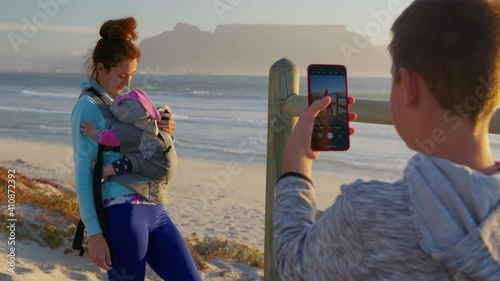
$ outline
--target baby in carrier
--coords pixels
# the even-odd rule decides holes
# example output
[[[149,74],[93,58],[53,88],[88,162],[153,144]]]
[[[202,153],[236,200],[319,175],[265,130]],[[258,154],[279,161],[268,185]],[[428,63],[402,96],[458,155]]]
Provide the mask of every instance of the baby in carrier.
[[[117,121],[111,123],[111,129],[97,130],[94,121],[90,122],[86,120],[81,124],[81,131],[83,135],[93,137],[106,147],[106,150],[111,150],[122,153],[124,157],[103,167],[102,177],[106,178],[110,176],[131,172],[155,180],[163,180],[167,181],[172,178],[177,166],[177,157],[174,145],[171,136],[167,133],[159,129],[157,122],[161,120],[160,112],[170,113],[170,109],[167,105],[157,109],[146,93],[139,89],[135,89],[127,93],[118,95],[113,101],[110,107],[110,111]]]

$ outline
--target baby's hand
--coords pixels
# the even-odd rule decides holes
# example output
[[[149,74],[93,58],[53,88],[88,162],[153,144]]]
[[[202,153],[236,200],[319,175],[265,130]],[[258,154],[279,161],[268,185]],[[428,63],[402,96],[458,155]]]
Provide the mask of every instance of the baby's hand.
[[[81,124],[81,128],[80,130],[83,136],[97,136],[97,129],[95,125],[95,121],[93,119],[91,123],[90,123],[86,120],[84,120]]]

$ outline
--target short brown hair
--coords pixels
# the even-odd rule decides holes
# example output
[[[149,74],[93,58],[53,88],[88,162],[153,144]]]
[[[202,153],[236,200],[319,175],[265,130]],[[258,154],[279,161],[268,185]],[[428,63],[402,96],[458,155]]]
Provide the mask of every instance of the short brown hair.
[[[494,113],[500,99],[498,95],[500,78],[499,68],[500,30],[500,3],[496,0],[415,0],[402,14],[395,22],[392,28],[393,39],[389,47],[395,69],[404,67],[419,74],[423,78],[433,95],[442,106],[457,113],[455,109],[456,105],[466,106],[471,101],[470,97],[476,94],[475,107],[468,106],[468,112],[466,117],[474,124],[480,119]],[[477,94],[481,84],[481,79],[490,81],[486,88],[485,93]],[[395,82],[399,82],[399,74],[397,70],[394,78]]]
[[[135,19],[132,17],[106,21],[101,27],[99,33],[101,37],[88,59],[86,65],[90,78],[95,78],[97,71],[96,69],[99,62],[103,64],[106,70],[117,65],[126,58],[129,59],[139,59],[141,55],[140,49],[131,41],[136,40],[138,36],[135,30],[137,26]]]

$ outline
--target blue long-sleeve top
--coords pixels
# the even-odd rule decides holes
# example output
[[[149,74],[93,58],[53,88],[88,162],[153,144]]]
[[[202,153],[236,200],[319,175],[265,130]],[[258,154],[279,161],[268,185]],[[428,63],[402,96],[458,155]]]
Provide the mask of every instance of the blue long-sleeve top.
[[[87,94],[78,99],[71,114],[71,125],[75,167],[75,183],[79,206],[80,216],[87,230],[88,237],[102,232],[101,228],[99,224],[93,200],[93,175],[92,162],[97,159],[98,142],[89,136],[83,136],[80,130],[82,121],[86,120],[90,122],[94,119],[97,129],[109,129],[109,125],[100,111],[95,100]],[[117,183],[105,181],[102,185],[102,199],[112,198],[133,193],[130,189]],[[103,154],[103,165],[109,164],[123,157],[120,153],[105,151]],[[104,97],[112,101],[111,97],[101,88],[97,82],[92,80],[90,83]],[[89,83],[82,83],[82,88],[88,88]]]

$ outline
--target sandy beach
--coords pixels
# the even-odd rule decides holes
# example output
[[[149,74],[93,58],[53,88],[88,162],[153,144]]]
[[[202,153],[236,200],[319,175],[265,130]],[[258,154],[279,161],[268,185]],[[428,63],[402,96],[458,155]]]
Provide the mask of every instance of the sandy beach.
[[[166,210],[185,238],[194,234],[198,237],[216,237],[235,241],[263,251],[264,247],[265,219],[265,191],[266,171],[265,166],[253,166],[232,162],[213,162],[184,158],[180,155],[178,172],[171,183],[169,201],[166,205]],[[6,233],[1,233],[0,238],[0,280],[102,280],[105,276],[104,271],[100,271],[91,264],[88,257],[80,258],[75,251],[64,254],[65,248],[52,249],[40,246],[37,242],[26,240],[17,241],[16,274],[11,274],[7,271],[8,249]],[[8,139],[0,139],[0,165],[32,178],[44,178],[69,187],[73,186],[74,176],[72,150],[71,146],[30,142]],[[204,276],[204,280],[260,280],[263,270],[223,260],[214,260]],[[333,203],[342,184],[352,182],[352,179],[313,173],[313,181],[316,187],[317,205],[319,210],[325,209]],[[230,270],[234,276],[221,273]]]

